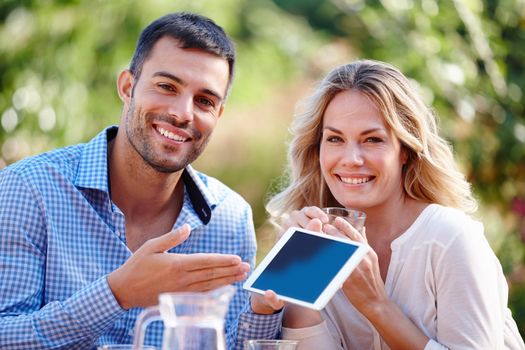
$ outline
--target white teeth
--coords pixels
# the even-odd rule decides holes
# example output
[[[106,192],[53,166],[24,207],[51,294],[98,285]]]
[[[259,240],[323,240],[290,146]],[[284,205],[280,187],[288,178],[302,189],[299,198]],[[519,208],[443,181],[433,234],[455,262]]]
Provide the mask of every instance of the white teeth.
[[[372,179],[370,178],[352,178],[340,177],[341,181],[348,184],[355,184],[353,185],[365,183],[370,181]]]
[[[186,139],[162,128],[160,127],[156,127],[157,131],[164,136],[172,140],[179,142],[184,142]]]

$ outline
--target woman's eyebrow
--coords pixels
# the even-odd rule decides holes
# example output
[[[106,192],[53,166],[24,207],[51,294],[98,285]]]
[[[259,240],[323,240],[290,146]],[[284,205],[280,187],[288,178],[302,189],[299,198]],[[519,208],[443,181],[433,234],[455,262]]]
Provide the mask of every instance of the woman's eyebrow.
[[[376,132],[383,132],[384,130],[384,129],[377,127],[374,128],[366,129],[359,134],[364,135],[365,135]],[[336,128],[330,126],[326,126],[322,129],[325,130],[329,130],[335,133],[339,134],[343,134],[344,133],[340,130]]]

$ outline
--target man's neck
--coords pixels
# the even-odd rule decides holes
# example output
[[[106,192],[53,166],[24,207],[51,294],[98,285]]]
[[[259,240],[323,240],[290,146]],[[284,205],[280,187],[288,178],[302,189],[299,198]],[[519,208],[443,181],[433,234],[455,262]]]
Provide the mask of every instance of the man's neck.
[[[117,140],[118,136],[108,143],[108,159],[110,191],[112,200],[125,215],[127,220],[137,216],[154,218],[166,211],[172,212],[181,207],[183,196],[183,184],[181,180],[182,170],[176,173],[166,174],[158,172],[145,163],[136,152]]]

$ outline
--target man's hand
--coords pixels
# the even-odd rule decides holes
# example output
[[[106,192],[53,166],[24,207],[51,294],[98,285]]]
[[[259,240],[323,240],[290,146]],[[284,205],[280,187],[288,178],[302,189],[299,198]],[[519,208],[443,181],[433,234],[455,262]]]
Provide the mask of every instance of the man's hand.
[[[108,283],[120,306],[125,309],[136,307],[145,307],[157,304],[159,294],[165,292],[194,291],[207,291],[245,279],[249,270],[249,264],[241,261],[240,256],[225,254],[173,254],[166,251],[184,242],[190,234],[190,226],[186,224],[177,230],[146,242],[120,267],[108,275]]]

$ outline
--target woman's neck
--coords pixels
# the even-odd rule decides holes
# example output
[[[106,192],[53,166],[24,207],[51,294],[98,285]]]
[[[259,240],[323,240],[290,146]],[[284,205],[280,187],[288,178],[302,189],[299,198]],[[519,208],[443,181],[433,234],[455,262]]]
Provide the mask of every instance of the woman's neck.
[[[420,201],[405,196],[396,201],[391,201],[379,207],[367,209],[367,217],[365,225],[367,238],[372,246],[374,242],[378,244],[390,243],[405,232],[414,222],[428,204],[424,202]]]

